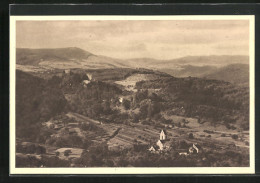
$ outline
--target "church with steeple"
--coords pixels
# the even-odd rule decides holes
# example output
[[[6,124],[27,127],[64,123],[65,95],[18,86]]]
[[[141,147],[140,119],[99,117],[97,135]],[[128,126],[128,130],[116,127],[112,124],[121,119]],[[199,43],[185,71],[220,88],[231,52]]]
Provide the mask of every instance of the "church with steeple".
[[[150,146],[152,147],[148,150],[151,151],[156,151],[158,149],[160,151],[169,150],[170,147],[169,140],[167,137],[167,133],[166,130],[162,129],[164,130],[161,130],[161,132],[159,136],[159,140],[156,143],[156,145]]]

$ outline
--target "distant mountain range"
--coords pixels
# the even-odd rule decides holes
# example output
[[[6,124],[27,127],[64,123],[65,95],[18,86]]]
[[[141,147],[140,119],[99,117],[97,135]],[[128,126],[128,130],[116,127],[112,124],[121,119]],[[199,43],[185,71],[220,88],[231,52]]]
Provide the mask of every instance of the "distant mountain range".
[[[148,58],[125,59],[127,60],[113,58],[94,54],[76,47],[70,47],[68,48],[44,49],[38,49],[16,48],[16,58],[17,68],[28,71],[33,71],[45,69],[45,70],[52,69],[67,69],[71,68],[94,69],[117,68],[144,68],[162,71],[176,77],[186,77],[190,76],[195,77],[203,77],[212,79],[222,80],[234,83],[248,83],[249,77],[249,56],[237,55],[233,56],[229,55],[215,56],[217,55],[205,56],[191,56],[168,60],[160,60]]]

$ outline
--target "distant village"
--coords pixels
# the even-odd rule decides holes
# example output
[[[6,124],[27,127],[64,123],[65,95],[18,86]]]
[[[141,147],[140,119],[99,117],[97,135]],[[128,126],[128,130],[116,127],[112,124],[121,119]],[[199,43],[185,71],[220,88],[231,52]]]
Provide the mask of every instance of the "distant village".
[[[170,144],[170,140],[167,136],[167,134],[166,130],[161,130],[160,137],[159,135],[159,140],[153,145],[148,149],[151,153],[159,153],[168,151],[172,150]],[[199,153],[201,149],[201,147],[197,144],[193,144],[192,146],[187,149],[175,149],[179,154],[180,155],[184,155],[186,156],[190,154]]]

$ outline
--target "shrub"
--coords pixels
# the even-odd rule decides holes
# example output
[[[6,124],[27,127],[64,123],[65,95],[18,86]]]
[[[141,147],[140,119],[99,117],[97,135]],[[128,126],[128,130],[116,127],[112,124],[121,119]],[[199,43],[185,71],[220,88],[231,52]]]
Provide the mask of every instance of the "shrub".
[[[68,167],[70,166],[70,162],[67,160],[62,160],[60,159],[56,156],[49,157],[47,156],[42,156],[41,162],[43,166],[48,167]]]
[[[238,140],[236,139],[238,139],[238,135],[234,134],[232,135],[232,139]]]
[[[189,139],[194,139],[194,137],[193,133],[190,133],[189,135]]]
[[[45,147],[41,146],[36,146],[35,153],[38,154],[45,154],[46,152],[46,151]]]
[[[143,125],[149,125],[150,123],[151,122],[145,120],[141,122]]]
[[[24,151],[24,149],[22,145],[21,144],[17,144],[16,147],[16,152],[21,153],[25,152]]]
[[[65,150],[64,152],[64,156],[69,156],[70,153],[72,153],[72,151],[68,149],[69,150]]]
[[[131,104],[129,100],[125,99],[124,98],[122,105],[123,103],[123,105],[126,110],[130,109],[130,104]]]
[[[92,141],[90,140],[85,139],[83,142],[82,147],[82,148],[87,149],[88,149],[88,148],[92,143]]]
[[[108,160],[107,159],[106,164],[108,167],[113,167],[114,166],[114,162],[112,160]]]
[[[135,152],[145,152],[147,148],[147,145],[141,144],[134,144],[134,146],[133,147]]]
[[[31,154],[35,153],[36,149],[36,146],[34,144],[30,144],[25,147],[26,151],[26,152]]]
[[[118,166],[121,167],[125,167],[130,163],[128,161],[122,158],[118,161]]]
[[[210,130],[203,130],[203,132],[210,134],[214,134],[214,132]]]
[[[179,142],[179,148],[184,149],[189,147],[188,143],[185,141],[183,140]]]
[[[41,165],[41,161],[34,156],[26,156],[24,157],[20,156],[16,156],[16,167],[31,167],[29,168],[36,167],[40,167]]]

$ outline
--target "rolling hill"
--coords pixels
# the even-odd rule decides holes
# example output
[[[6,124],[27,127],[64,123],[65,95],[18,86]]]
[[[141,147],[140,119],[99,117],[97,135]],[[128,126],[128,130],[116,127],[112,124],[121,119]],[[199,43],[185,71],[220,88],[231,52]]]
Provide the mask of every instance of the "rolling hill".
[[[207,74],[209,74],[216,71],[218,67],[206,65],[204,66],[185,65],[183,65],[179,67],[181,68],[176,69],[168,68],[167,68],[160,69],[161,71],[169,74],[175,77],[190,77],[188,76],[197,77],[201,77]]]
[[[66,62],[72,61],[76,59],[79,60],[87,59],[88,57],[93,55],[93,54],[78,48],[70,47],[72,48],[67,48],[47,49],[37,49],[17,48],[16,50],[16,54],[17,64],[24,65],[38,65],[42,62],[48,61],[57,62],[59,61]]]
[[[195,77],[201,77],[215,72],[218,71],[218,68],[232,64],[249,64],[249,58],[248,56],[236,55],[233,56],[229,55],[215,56],[217,55],[213,55],[209,56],[191,56],[185,57],[169,60],[160,60],[145,58],[132,59],[128,60],[128,65],[133,67],[141,67],[158,70],[165,72],[172,75],[172,76],[179,77],[186,77],[190,76]]]
[[[17,69],[27,72],[43,72],[51,69],[73,69],[71,68],[88,69],[135,68],[144,68],[164,72],[175,77],[205,77],[211,79],[222,80],[234,83],[244,84],[249,82],[248,81],[249,56],[235,55],[233,56],[229,55],[215,56],[217,55],[205,56],[190,56],[169,60],[161,60],[149,58],[145,58],[125,59],[127,60],[113,58],[94,54],[76,47],[70,47],[68,48],[44,49],[37,49],[17,48],[16,55],[17,65]]]
[[[209,56],[190,56],[184,57],[168,60],[158,60],[150,58],[141,58],[129,59],[127,60],[129,64],[129,65],[137,67],[142,67],[146,66],[150,68],[156,68],[160,69],[169,67],[174,67],[179,68],[180,66],[187,65],[191,65],[199,67],[207,65],[212,66],[219,67],[230,64],[238,63],[245,64],[249,64],[249,58],[248,56],[240,55],[221,55],[219,56],[215,55],[211,55]]]
[[[227,81],[231,83],[242,85],[248,85],[249,83],[249,65],[245,64],[233,64],[217,69],[216,71],[209,74],[205,75],[205,78],[212,79]]]
[[[45,49],[38,49],[16,48],[16,62],[18,65],[29,66],[33,66],[48,69],[56,68],[57,69],[81,68],[92,69],[127,67],[118,59],[102,56],[95,55],[91,53],[76,47],[71,47],[67,48]]]

